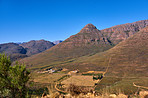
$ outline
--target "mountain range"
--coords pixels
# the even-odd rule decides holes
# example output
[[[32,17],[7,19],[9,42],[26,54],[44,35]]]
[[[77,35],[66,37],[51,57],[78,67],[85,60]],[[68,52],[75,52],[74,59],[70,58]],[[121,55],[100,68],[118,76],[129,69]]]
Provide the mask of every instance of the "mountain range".
[[[22,62],[26,63],[28,68],[34,69],[38,69],[47,68],[52,66],[59,67],[63,67],[72,70],[78,69],[82,71],[94,70],[101,71],[105,71],[106,68],[108,64],[107,64],[110,58],[111,58],[111,62],[109,68],[109,75],[118,75],[125,76],[130,74],[131,73],[139,73],[139,75],[143,75],[144,71],[146,74],[148,69],[147,70],[148,59],[147,55],[148,51],[147,52],[148,46],[148,20],[143,20],[132,23],[130,23],[114,26],[106,29],[100,30],[92,24],[88,24],[81,29],[77,34],[71,36],[67,39],[62,42],[61,40],[60,40],[53,42],[48,41],[44,40],[33,40],[28,42],[18,43],[10,43],[0,44],[0,53],[5,53],[10,56],[11,60],[15,61],[21,59],[20,62]],[[110,70],[110,69],[114,69],[115,70]]]
[[[55,44],[51,42],[43,40],[36,40],[38,41],[33,40],[25,43],[23,43],[19,45],[26,49],[27,52],[26,55],[30,56],[44,51],[54,46]]]
[[[18,45],[20,44],[12,43],[7,43],[3,44],[0,44],[0,53],[4,53],[10,56],[11,60],[16,60],[18,58],[22,58],[27,57],[26,53],[27,53],[26,49],[25,49],[21,46]]]
[[[147,33],[148,20],[141,20],[143,21],[138,21],[133,23],[129,23],[115,26],[103,30],[99,30],[92,24],[88,24],[82,28],[79,33],[76,34],[71,36],[67,39],[61,43],[41,53],[23,59],[19,62],[25,62],[28,66],[29,68],[34,69],[38,69],[47,68],[52,66],[59,67],[63,67],[68,69],[71,70],[79,69],[81,71],[95,70],[104,71],[108,65],[108,61],[111,57],[111,62],[109,70],[110,71],[110,75],[114,75],[119,74],[117,75],[125,76],[129,74],[127,73],[134,73],[138,72],[139,73],[143,73],[147,71],[147,64],[146,66],[148,60],[147,53],[147,44],[148,40],[147,36],[148,32]],[[110,69],[114,69],[114,70],[110,70]]]
[[[54,42],[52,42],[44,40],[32,40],[32,41],[20,43],[21,42],[17,43],[10,43],[0,44],[0,53],[4,53],[10,56],[11,60],[13,61],[27,57],[32,55],[37,54],[46,50],[50,48],[57,44],[58,44],[62,41],[58,41],[56,42],[58,43],[54,44]]]

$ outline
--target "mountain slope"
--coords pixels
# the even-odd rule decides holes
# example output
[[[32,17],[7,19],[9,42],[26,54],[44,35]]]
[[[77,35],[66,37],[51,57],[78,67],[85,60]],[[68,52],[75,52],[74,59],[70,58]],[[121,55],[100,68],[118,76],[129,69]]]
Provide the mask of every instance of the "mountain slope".
[[[54,46],[54,45],[56,45],[51,42],[43,40],[36,40],[38,41],[33,40],[25,43],[20,44],[20,46],[24,47],[27,51],[26,55],[27,54],[29,56],[42,52]]]
[[[4,53],[10,56],[11,60],[14,61],[20,59],[36,54],[44,51],[54,46],[54,45],[56,45],[51,42],[43,40],[36,40],[38,41],[33,40],[25,43],[20,44],[22,43],[19,44],[15,43],[10,43],[0,44],[0,53]]]
[[[134,35],[128,38],[127,40],[123,41],[111,49],[102,53],[98,53],[92,56],[86,56],[79,58],[73,62],[66,64],[63,66],[72,70],[75,69],[79,69],[82,71],[94,70],[98,70],[105,71],[108,65],[108,62],[111,57],[111,60],[109,68],[107,73],[108,75],[121,76],[142,76],[148,76],[148,27],[146,27]],[[71,67],[72,65],[73,67],[73,68]],[[74,66],[75,65],[77,66]]]
[[[102,35],[103,33],[105,37],[106,36],[112,43],[116,45],[117,44],[123,40],[127,40],[126,39],[142,29],[147,26],[148,26],[148,20],[142,20],[140,21],[136,21],[138,22],[124,24],[120,25],[114,26],[113,27],[102,30],[101,29]]]
[[[73,35],[61,43],[44,52],[30,57],[22,60],[22,62],[24,62],[30,65],[35,65],[31,67],[35,67],[38,68],[51,66],[55,65],[59,65],[59,66],[63,65],[68,62],[73,62],[76,58],[87,55],[92,55],[101,52],[103,52],[113,47],[120,42],[126,39],[130,36],[137,32],[143,28],[148,25],[148,20],[141,20],[143,21],[138,21],[133,23],[125,24],[116,26],[106,29],[99,31],[94,25],[90,24],[86,25],[80,32],[75,35]],[[127,30],[128,30],[133,33],[131,35],[126,36],[124,35],[127,35]],[[123,34],[124,36],[122,36]],[[69,60],[71,61],[68,61]]]
[[[99,30],[93,25],[92,24],[88,24],[77,34],[70,37],[61,43],[42,53],[32,56],[29,58],[23,59],[23,62],[35,65],[51,65],[56,62],[63,61],[70,59],[75,58],[86,55],[91,54],[95,54],[97,52],[101,52],[109,49],[114,46],[112,44],[106,37],[103,37],[103,36]]]
[[[19,44],[13,43],[8,43],[4,44],[0,44],[0,51],[1,53],[4,52],[7,54],[11,54],[16,53],[26,54],[26,50],[21,46],[17,45]]]
[[[25,49],[21,46],[17,45],[19,44],[13,43],[7,43],[5,44],[0,44],[0,53],[4,53],[8,55],[10,55],[11,60],[15,60],[19,58],[22,58],[27,57],[26,52],[27,52],[26,49]]]

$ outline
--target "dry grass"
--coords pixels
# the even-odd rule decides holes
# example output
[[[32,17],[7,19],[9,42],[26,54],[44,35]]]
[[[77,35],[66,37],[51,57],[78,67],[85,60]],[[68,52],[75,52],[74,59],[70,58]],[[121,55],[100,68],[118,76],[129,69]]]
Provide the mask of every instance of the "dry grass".
[[[49,73],[42,74],[39,74],[37,72],[35,76],[32,76],[34,82],[43,83],[53,83],[65,75],[67,74],[60,73],[47,74]]]
[[[63,81],[62,80],[62,84],[68,85],[73,84],[77,85],[78,86],[94,86],[95,83],[99,81],[93,81],[93,76],[87,76],[75,75],[77,76],[73,76]]]
[[[52,98],[59,98],[57,97],[61,94],[55,90],[54,85],[51,85],[47,87],[49,92],[49,96],[48,94],[46,98],[49,98],[47,97]]]
[[[86,95],[88,93],[92,92],[94,90],[92,88],[86,87],[82,87],[71,84],[70,84],[67,90],[72,96],[75,96],[76,94],[76,96],[81,94],[85,94]]]

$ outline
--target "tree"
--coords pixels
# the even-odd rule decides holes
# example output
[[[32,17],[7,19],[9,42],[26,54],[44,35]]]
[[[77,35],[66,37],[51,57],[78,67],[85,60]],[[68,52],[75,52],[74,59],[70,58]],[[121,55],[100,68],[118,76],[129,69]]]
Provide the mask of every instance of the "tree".
[[[0,96],[1,96],[6,92],[4,91],[8,91],[10,94],[12,98],[25,98],[25,97],[27,94],[27,89],[26,85],[29,80],[30,76],[29,78],[30,72],[26,69],[25,65],[21,65],[18,63],[17,63],[13,66],[11,66],[11,63],[10,58],[9,58],[4,54],[0,54],[0,91],[1,95]]]
[[[5,56],[4,54],[0,54],[0,90],[2,95],[4,93],[6,89],[10,89],[10,87],[8,87],[8,84],[10,84],[9,74],[9,70],[11,65],[11,63],[10,59]]]

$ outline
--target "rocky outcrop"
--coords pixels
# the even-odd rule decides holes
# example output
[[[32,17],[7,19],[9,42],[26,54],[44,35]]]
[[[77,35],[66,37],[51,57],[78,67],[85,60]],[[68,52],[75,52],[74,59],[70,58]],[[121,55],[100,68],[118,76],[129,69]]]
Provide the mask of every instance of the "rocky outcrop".
[[[108,38],[112,43],[117,44],[123,40],[125,40],[129,37],[133,35],[137,32],[146,27],[147,25],[148,27],[148,20],[143,20],[139,21],[136,21],[138,22],[124,24],[111,27],[112,28],[106,28],[108,29],[101,30],[102,34]]]

